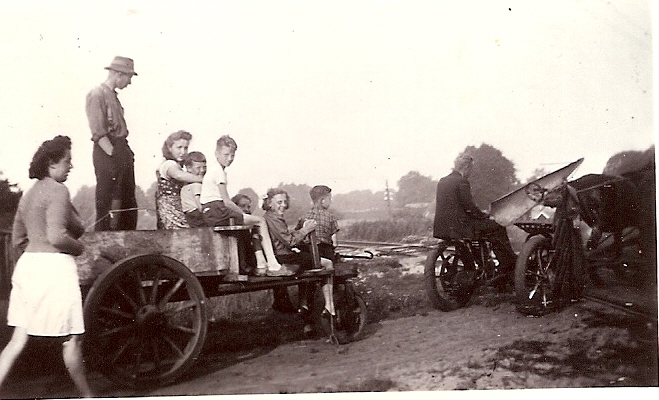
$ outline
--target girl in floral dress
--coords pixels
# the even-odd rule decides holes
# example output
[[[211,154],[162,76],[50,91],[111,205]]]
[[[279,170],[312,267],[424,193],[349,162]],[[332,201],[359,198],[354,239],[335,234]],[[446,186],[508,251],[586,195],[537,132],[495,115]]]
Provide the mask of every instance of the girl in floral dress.
[[[170,134],[164,143],[162,149],[162,154],[165,159],[160,165],[156,172],[157,181],[156,200],[157,224],[157,229],[170,229],[189,228],[185,215],[182,210],[180,193],[183,186],[189,183],[197,182],[201,182],[202,177],[185,171],[182,167],[184,159],[188,152],[188,148],[189,144],[192,139],[192,135],[188,132],[182,130]]]

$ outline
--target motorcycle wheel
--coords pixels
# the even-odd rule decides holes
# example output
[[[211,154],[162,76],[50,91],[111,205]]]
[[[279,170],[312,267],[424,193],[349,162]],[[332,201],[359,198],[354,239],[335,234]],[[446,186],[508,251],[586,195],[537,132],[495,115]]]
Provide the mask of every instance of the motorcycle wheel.
[[[518,311],[524,314],[538,316],[551,312],[554,306],[553,291],[556,276],[554,266],[550,264],[556,251],[552,247],[550,238],[542,236],[534,236],[527,241],[518,256],[515,269],[515,291]]]
[[[473,270],[473,264],[462,252],[455,249],[444,246],[440,246],[428,253],[424,268],[424,284],[426,292],[433,306],[442,311],[451,311],[465,306],[468,302],[473,291],[473,284],[461,284],[461,277],[467,277],[468,272]]]
[[[359,340],[363,332],[367,322],[367,305],[363,298],[355,292],[353,285],[349,282],[334,285],[334,306],[336,314],[332,322],[327,318],[322,316],[321,313],[324,308],[325,302],[322,294],[322,290],[317,290],[315,294],[315,305],[314,322],[317,332],[321,332],[327,335],[334,334],[339,344],[344,344]],[[331,322],[334,325],[332,330]]]

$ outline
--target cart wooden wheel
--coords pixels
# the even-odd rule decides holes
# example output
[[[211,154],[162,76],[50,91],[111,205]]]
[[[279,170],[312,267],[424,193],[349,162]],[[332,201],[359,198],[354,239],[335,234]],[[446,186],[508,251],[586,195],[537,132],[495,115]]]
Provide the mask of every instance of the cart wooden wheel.
[[[139,255],[120,260],[96,279],[85,299],[84,310],[86,328],[85,341],[85,354],[92,363],[111,378],[129,386],[140,387],[166,384],[180,376],[197,358],[203,345],[207,330],[207,313],[205,297],[202,286],[190,270],[178,261],[163,255]]]

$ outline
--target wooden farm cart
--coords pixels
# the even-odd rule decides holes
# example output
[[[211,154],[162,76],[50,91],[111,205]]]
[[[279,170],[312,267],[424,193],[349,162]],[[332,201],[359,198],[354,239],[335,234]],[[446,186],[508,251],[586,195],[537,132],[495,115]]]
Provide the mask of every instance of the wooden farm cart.
[[[120,383],[135,386],[163,385],[178,378],[199,357],[207,332],[208,313],[206,301],[208,297],[271,289],[275,287],[296,285],[303,282],[318,283],[333,275],[335,293],[336,321],[331,328],[343,334],[343,338],[355,338],[365,326],[366,307],[362,299],[354,293],[349,280],[357,275],[356,270],[337,268],[333,271],[305,272],[291,277],[253,277],[241,274],[242,259],[237,234],[249,228],[242,226],[169,230],[88,232],[81,237],[86,246],[85,252],[76,258],[84,300],[85,334],[85,357],[92,365]]]

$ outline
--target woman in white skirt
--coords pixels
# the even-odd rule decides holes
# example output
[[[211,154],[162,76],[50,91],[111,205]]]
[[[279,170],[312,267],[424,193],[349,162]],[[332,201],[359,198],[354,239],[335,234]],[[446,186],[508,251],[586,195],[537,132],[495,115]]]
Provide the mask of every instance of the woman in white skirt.
[[[14,222],[12,238],[14,244],[22,253],[15,266],[7,316],[8,325],[15,327],[12,337],[0,355],[0,387],[4,381],[16,359],[24,349],[29,336],[56,337],[62,339],[63,350],[62,354],[65,365],[80,394],[85,397],[94,397],[86,379],[79,337],[84,331],[81,295],[74,256],[82,254],[85,246],[77,239],[84,233],[84,227],[71,202],[68,190],[64,184],[72,167],[71,160],[71,140],[65,136],[57,136],[42,144],[34,155],[29,168],[29,177],[38,179],[34,186],[25,193],[20,200]]]

